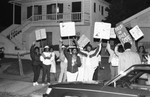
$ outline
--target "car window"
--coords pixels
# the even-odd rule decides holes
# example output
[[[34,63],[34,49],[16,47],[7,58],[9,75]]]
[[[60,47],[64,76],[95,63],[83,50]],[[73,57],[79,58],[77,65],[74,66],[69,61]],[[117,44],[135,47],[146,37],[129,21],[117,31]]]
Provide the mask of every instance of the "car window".
[[[148,76],[149,78],[150,79],[150,70],[134,70],[128,73],[124,76],[119,79],[115,82],[109,85],[109,86],[126,88],[135,89],[150,90],[150,80],[148,82]]]

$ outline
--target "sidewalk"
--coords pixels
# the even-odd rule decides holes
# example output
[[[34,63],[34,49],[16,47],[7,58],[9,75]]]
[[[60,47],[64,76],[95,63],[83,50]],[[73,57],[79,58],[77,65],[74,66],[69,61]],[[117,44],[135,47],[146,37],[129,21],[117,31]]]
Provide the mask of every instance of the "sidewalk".
[[[41,83],[40,85],[41,81],[42,74],[40,74],[39,80],[39,85],[37,86],[33,86],[32,79],[33,81],[33,72],[30,73],[23,76],[18,75],[6,74],[4,73],[0,74],[0,92],[5,93],[10,93],[14,95],[18,95],[14,97],[18,97],[43,97],[41,96],[45,93],[48,86],[49,85],[42,86]],[[54,81],[54,77],[55,76],[51,75],[51,83],[56,83],[56,81]],[[59,71],[58,73],[57,71],[57,77],[58,75]]]
[[[17,81],[13,80],[2,79],[0,83],[0,92],[4,92],[11,93],[14,95],[20,96],[18,95],[22,96],[26,96],[37,97],[37,96],[34,95],[36,94],[31,94],[38,90],[41,89],[44,91],[42,92],[46,91],[47,86],[37,85],[39,86],[32,86],[32,83],[30,82]],[[42,97],[42,94],[44,93],[38,93],[39,96],[38,97]]]

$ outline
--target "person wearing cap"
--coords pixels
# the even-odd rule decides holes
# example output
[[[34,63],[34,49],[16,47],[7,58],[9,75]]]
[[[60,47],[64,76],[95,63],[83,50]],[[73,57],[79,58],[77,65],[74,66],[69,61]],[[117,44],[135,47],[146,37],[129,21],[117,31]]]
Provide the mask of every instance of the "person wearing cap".
[[[40,52],[40,48],[34,44],[36,43],[34,41],[30,49],[30,56],[32,60],[33,71],[34,75],[33,82],[33,86],[39,85],[38,84],[38,78],[39,80],[40,71],[42,68],[42,62],[40,60],[40,54],[41,56]]]
[[[67,71],[67,60],[64,54],[65,45],[64,47],[63,43],[61,39],[60,39],[59,43],[60,41],[59,46],[59,50],[60,54],[59,52],[60,56],[59,54],[60,64],[60,72],[58,82],[65,82],[67,79],[67,73],[66,75]]]
[[[45,46],[44,49],[44,50],[41,56],[40,57],[41,62],[42,60],[43,66],[43,70],[42,81],[42,85],[45,85],[45,78],[47,75],[47,83],[49,86],[50,82],[50,70],[51,66],[53,63],[54,57],[50,51],[49,48],[49,46]]]
[[[81,65],[81,61],[79,56],[76,55],[78,54],[77,47],[75,46],[70,46],[68,47],[69,48],[64,50],[64,54],[68,62],[67,67],[67,82],[76,81],[77,81],[78,71],[78,67],[82,66]],[[69,50],[68,49],[69,49],[71,49],[71,53],[67,51]]]

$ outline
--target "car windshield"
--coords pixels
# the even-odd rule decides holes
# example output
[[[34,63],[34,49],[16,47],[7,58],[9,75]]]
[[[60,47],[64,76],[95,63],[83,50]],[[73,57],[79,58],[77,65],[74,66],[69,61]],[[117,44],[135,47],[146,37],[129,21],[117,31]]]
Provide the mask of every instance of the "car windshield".
[[[123,72],[118,75],[113,79],[109,81],[106,83],[104,84],[108,86],[119,87],[125,88],[138,89],[142,89],[149,90],[150,86],[150,80],[147,79],[150,78],[150,66],[145,65],[145,66],[140,65],[138,66],[134,65],[136,66],[131,67],[124,72]]]

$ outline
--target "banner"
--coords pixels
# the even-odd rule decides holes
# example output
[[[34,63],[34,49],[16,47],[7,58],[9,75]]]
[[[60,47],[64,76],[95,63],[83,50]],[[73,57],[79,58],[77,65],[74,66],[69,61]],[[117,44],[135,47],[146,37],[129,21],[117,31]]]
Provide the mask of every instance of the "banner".
[[[92,37],[97,38],[106,39],[110,39],[110,35],[111,25],[110,23],[99,22],[95,22],[94,31],[94,36]]]
[[[137,40],[143,36],[145,35],[143,33],[137,24],[136,26],[129,31],[135,40]]]
[[[116,34],[114,30],[114,28],[111,28],[110,34],[110,38],[116,38]]]
[[[66,22],[64,23],[60,23],[60,31],[61,37],[71,36],[75,36],[76,35],[75,26],[75,22]]]
[[[35,30],[36,40],[46,39],[46,29],[37,29],[39,30]]]
[[[84,35],[82,35],[78,41],[79,46],[83,48],[91,41]]]
[[[115,29],[116,34],[118,38],[122,44],[123,45],[125,44],[123,43],[130,42],[132,45],[132,39],[125,27],[121,24],[122,25],[117,26]]]

